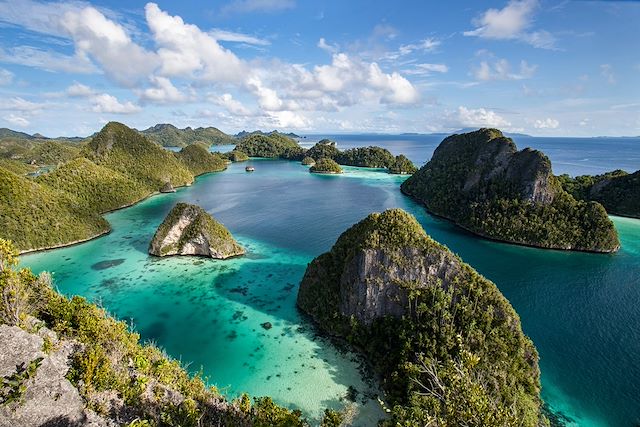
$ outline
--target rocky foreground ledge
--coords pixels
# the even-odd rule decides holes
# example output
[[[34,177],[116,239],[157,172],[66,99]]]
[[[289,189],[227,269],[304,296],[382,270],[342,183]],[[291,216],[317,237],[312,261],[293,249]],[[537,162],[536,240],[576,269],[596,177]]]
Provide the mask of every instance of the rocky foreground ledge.
[[[209,257],[218,259],[222,259],[245,254],[244,250],[236,241],[227,229],[199,206],[185,203],[178,203],[169,213],[157,230],[149,246],[149,253],[156,256],[187,255],[193,255]]]

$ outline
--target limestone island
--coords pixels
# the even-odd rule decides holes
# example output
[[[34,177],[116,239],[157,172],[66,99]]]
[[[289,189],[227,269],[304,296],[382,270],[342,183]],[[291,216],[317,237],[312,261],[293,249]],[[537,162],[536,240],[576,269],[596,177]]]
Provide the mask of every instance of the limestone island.
[[[411,161],[405,156],[401,154],[401,155],[396,156],[395,160],[390,164],[388,168],[388,172],[392,174],[411,175],[417,171],[417,169]]]
[[[305,165],[310,166],[315,164],[316,162],[314,158],[307,156],[308,157],[304,157],[301,163],[303,165]]]
[[[524,335],[518,315],[496,286],[446,248],[429,237],[414,217],[399,208],[370,215],[344,232],[329,251],[314,259],[308,266],[300,285],[297,306],[310,316],[324,332],[344,339],[363,354],[381,376],[390,417],[383,425],[429,425],[452,426],[456,425],[529,426],[545,425],[546,420],[541,410],[538,354],[530,339]]]
[[[431,213],[448,219],[473,233],[489,239],[535,247],[603,253],[616,252],[620,246],[617,233],[603,206],[599,203],[579,201],[562,189],[561,183],[552,173],[551,162],[542,152],[528,148],[518,151],[512,139],[505,137],[498,129],[482,129],[469,133],[452,135],[444,139],[435,151],[430,161],[401,185],[401,191],[423,203]]]
[[[331,159],[327,158],[322,158],[316,162],[311,166],[309,170],[311,173],[330,174],[339,174],[344,173],[338,163]]]
[[[229,152],[227,156],[227,158],[233,162],[243,162],[249,160],[249,156],[243,152],[238,150],[234,150],[230,152]]]
[[[219,259],[223,259],[245,254],[244,250],[235,240],[227,229],[199,206],[185,203],[178,203],[169,213],[157,230],[149,246],[149,253],[156,256],[185,255],[196,255]]]

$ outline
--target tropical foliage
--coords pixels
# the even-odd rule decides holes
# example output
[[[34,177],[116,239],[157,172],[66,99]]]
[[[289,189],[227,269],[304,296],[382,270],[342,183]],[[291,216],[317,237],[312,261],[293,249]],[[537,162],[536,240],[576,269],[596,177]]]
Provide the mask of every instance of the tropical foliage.
[[[219,154],[209,152],[206,146],[198,143],[184,147],[176,156],[187,167],[194,176],[198,176],[205,173],[215,172],[224,170],[227,167],[226,162]]]
[[[235,138],[226,134],[215,127],[199,128],[193,129],[189,127],[184,129],[180,129],[170,124],[158,124],[140,132],[152,141],[164,147],[184,147],[193,144],[199,143],[208,146],[213,145],[234,144],[237,142]]]
[[[343,172],[339,165],[334,160],[327,158],[321,158],[312,165],[309,170],[312,173],[320,173],[335,174],[339,174]]]
[[[304,156],[304,149],[297,144],[294,140],[278,133],[267,134],[269,135],[259,134],[251,134],[243,139],[236,145],[235,149],[243,152],[250,157],[279,158],[293,160],[301,160]]]

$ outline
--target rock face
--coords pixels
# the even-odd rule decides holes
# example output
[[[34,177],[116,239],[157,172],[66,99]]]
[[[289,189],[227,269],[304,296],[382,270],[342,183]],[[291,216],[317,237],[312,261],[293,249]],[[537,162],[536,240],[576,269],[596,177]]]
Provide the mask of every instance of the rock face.
[[[613,225],[601,205],[579,202],[563,190],[558,180],[552,173],[551,162],[542,152],[528,148],[518,151],[514,142],[495,129],[481,129],[474,132],[451,136],[443,140],[435,151],[431,160],[401,185],[402,191],[423,203],[431,212],[449,219],[468,230],[485,237],[508,242],[547,248],[601,252],[613,252],[619,248],[619,241]]]
[[[172,193],[176,192],[176,191],[172,185],[171,182],[167,181],[160,189],[160,192],[163,193]]]
[[[0,340],[3,344],[3,350],[0,354],[0,376],[6,377],[15,374],[18,368],[22,369],[34,361],[41,360],[33,374],[28,378],[23,380],[24,392],[18,400],[11,403],[0,405],[0,427],[60,426],[77,425],[98,427],[103,426],[117,426],[114,422],[102,418],[89,409],[77,390],[65,376],[71,364],[71,355],[82,346],[70,341],[58,341],[53,333],[44,328],[39,331],[38,335],[29,333],[15,326],[0,325]],[[54,349],[48,354],[42,351],[45,335],[55,342]]]
[[[590,188],[588,196],[590,200],[596,201],[602,204],[608,212],[617,215],[640,218],[640,170],[636,172],[604,179],[596,183]]]
[[[422,384],[431,384],[425,372],[418,374],[417,366],[434,359],[438,378],[446,378],[445,366],[455,362],[461,353],[477,356],[480,362],[475,368],[475,373],[482,383],[492,385],[486,392],[497,409],[515,414],[521,425],[536,425],[540,412],[538,359],[534,346],[523,334],[517,314],[495,285],[480,275],[445,247],[431,239],[413,217],[400,209],[395,209],[372,214],[343,233],[329,252],[319,256],[309,264],[299,288],[297,305],[327,333],[345,338],[363,352],[384,377],[385,388],[409,394],[397,394],[392,405],[421,406],[420,398],[410,397],[417,384],[407,378],[414,378]],[[421,425],[426,421],[408,418],[410,410],[393,419],[393,425]],[[438,417],[442,415],[425,404],[416,411]],[[458,425],[463,421],[454,414],[446,425]],[[424,389],[417,389],[419,393],[427,394]]]
[[[244,254],[244,250],[234,239],[227,229],[201,208],[195,205],[183,203],[178,203],[171,211],[157,230],[149,246],[149,253],[158,256],[181,255],[197,255],[220,259],[223,259]]]

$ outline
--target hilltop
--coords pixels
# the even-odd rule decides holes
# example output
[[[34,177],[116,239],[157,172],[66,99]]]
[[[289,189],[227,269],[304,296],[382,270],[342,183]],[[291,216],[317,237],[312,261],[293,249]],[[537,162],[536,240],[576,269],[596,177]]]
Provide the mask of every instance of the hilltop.
[[[215,145],[232,144],[236,143],[236,139],[229,135],[214,127],[200,127],[193,129],[190,127],[180,129],[171,124],[158,124],[141,131],[139,131],[152,141],[164,147],[182,147],[197,143],[205,144],[206,146]]]

